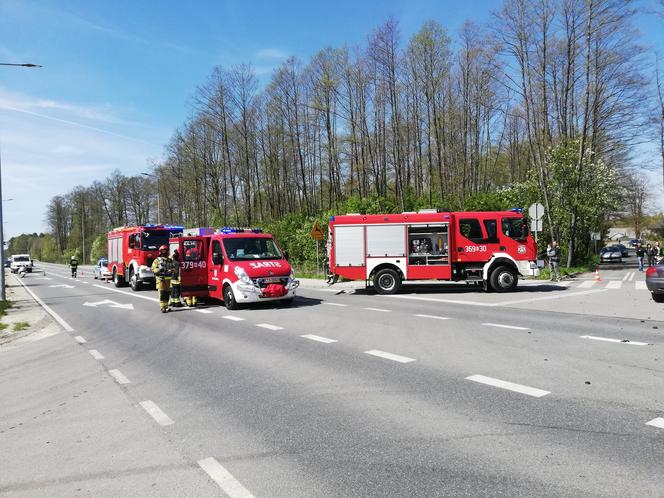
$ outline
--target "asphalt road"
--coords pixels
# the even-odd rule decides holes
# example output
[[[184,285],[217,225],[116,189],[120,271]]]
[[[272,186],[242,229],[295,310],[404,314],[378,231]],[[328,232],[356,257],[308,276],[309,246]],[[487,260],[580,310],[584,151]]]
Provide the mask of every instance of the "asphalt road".
[[[219,304],[160,315],[155,291],[134,292],[95,281],[85,269],[81,278],[72,281],[65,268],[45,264],[46,276],[28,275],[22,282],[71,327],[71,347],[96,351],[95,358],[123,396],[144,409],[133,414],[147,421],[145,441],[158,438],[201,476],[182,482],[193,489],[172,488],[172,496],[196,496],[217,488],[220,495],[286,497],[345,496],[661,496],[664,492],[664,419],[664,323],[663,307],[654,305],[640,283],[644,276],[628,266],[602,272],[602,282],[589,278],[559,284],[527,284],[511,295],[479,293],[465,286],[410,287],[396,296],[378,296],[366,291],[302,287],[293,306],[262,305],[231,312]],[[163,458],[152,443],[140,456],[144,464]],[[100,411],[99,418],[114,414]]]

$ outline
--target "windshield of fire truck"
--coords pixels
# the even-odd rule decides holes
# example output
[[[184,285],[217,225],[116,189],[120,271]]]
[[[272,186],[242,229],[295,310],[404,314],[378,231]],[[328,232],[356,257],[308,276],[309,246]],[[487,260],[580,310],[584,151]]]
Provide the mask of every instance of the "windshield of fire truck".
[[[166,230],[146,230],[142,232],[141,239],[141,249],[146,250],[154,250],[158,249],[162,245],[169,245],[170,232]]]
[[[284,259],[273,240],[268,238],[259,238],[243,237],[241,238],[230,238],[223,241],[225,250],[230,260],[235,261],[244,260],[267,259]]]
[[[525,219],[521,218],[502,218],[502,232],[507,236],[516,240],[525,241],[528,235],[527,224]]]

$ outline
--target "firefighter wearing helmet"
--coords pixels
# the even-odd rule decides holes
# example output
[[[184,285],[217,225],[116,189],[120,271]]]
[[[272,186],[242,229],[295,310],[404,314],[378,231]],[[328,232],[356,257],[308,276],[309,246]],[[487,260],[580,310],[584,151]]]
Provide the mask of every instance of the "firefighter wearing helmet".
[[[77,277],[77,273],[78,261],[75,256],[71,256],[69,265],[70,265],[72,279]]]
[[[159,299],[160,309],[162,313],[167,313],[169,310],[169,302],[171,286],[171,282],[174,272],[175,266],[173,261],[168,255],[169,249],[167,245],[163,245],[159,247],[159,257],[154,260],[152,266],[152,270],[156,278],[156,288],[159,293]]]
[[[170,306],[173,307],[182,307],[181,297],[180,274],[180,257],[179,253],[177,249],[175,249],[172,254],[172,258],[174,265],[173,275],[171,281]]]

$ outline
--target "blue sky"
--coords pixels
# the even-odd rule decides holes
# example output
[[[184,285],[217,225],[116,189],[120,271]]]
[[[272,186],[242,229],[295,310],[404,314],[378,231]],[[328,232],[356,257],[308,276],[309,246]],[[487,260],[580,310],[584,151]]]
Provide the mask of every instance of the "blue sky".
[[[391,16],[398,20],[405,40],[428,19],[436,19],[454,33],[468,18],[481,23],[491,18],[491,10],[500,8],[501,0],[436,1],[432,0],[389,0],[370,2],[341,0],[336,2],[288,1],[132,0],[0,0],[0,62],[30,62],[44,65],[42,69],[0,68],[0,145],[2,153],[3,197],[15,199],[4,204],[5,238],[25,232],[44,231],[45,207],[50,198],[79,184],[87,185],[96,179],[102,180],[115,168],[128,175],[146,171],[153,160],[158,160],[172,133],[191,113],[190,100],[196,86],[204,83],[213,66],[250,62],[263,82],[268,79],[272,70],[291,54],[304,59],[328,45],[364,45],[369,33]],[[664,52],[664,21],[644,14],[638,19],[644,42]],[[658,203],[662,209],[662,189],[657,187]],[[650,152],[645,152],[645,161],[655,161]],[[644,0],[640,5],[647,7],[655,1]]]

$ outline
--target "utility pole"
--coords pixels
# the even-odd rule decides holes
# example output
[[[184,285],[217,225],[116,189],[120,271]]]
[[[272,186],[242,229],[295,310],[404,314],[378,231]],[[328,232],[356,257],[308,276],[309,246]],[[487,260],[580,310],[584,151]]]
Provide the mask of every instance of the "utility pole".
[[[2,202],[0,201],[0,261],[3,266],[2,271],[0,271],[0,299],[4,301],[6,298],[5,277],[4,260],[5,262],[4,239],[4,226],[2,208]],[[26,63],[0,63],[0,66],[10,66],[32,68],[38,68],[42,67],[41,65]],[[0,200],[2,199],[2,174],[1,149],[0,152]]]

